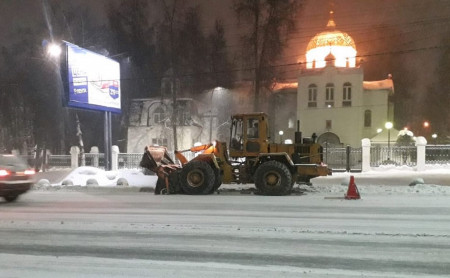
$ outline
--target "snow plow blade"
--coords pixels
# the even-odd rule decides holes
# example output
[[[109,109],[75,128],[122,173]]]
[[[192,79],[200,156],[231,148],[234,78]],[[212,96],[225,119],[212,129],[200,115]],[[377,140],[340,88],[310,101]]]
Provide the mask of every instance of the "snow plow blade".
[[[157,186],[156,184],[155,193],[158,191],[158,195],[162,191],[167,194],[171,193],[174,187],[171,188],[169,184],[169,177],[175,177],[176,171],[180,169],[180,166],[173,161],[168,154],[166,147],[160,146],[147,146],[144,153],[139,166],[145,168],[155,173],[158,177]],[[160,188],[165,186],[165,191]]]

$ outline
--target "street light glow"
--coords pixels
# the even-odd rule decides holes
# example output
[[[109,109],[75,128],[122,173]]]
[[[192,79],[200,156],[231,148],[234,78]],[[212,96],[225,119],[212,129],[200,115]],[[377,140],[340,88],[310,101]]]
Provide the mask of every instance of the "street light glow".
[[[424,129],[425,128],[428,128],[429,126],[430,125],[428,121],[425,121],[423,124]]]
[[[393,123],[391,122],[386,122],[385,124],[385,128],[389,130],[390,129],[393,127]]]
[[[56,44],[53,43],[49,45],[47,49],[47,52],[50,56],[55,57],[59,57],[60,53],[61,55],[62,50],[60,46]]]

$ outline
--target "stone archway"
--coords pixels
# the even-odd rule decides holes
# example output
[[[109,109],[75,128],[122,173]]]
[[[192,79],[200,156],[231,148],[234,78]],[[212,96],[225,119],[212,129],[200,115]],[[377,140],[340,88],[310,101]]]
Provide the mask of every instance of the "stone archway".
[[[322,134],[318,137],[317,141],[322,147],[326,147],[327,143],[328,145],[329,146],[337,146],[341,145],[340,139],[335,133],[329,132],[327,132]]]

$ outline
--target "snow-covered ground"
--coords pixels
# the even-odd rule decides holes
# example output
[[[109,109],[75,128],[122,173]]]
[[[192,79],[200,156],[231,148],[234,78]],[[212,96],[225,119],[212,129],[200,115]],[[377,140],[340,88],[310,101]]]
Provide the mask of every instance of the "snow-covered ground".
[[[400,193],[450,195],[450,165],[435,165],[427,167],[425,171],[415,171],[414,168],[404,166],[400,167],[386,166],[375,168],[371,171],[360,173],[335,173],[331,176],[323,177],[319,177],[312,180],[312,186],[302,185],[298,185],[294,188],[299,192],[320,193],[344,193],[348,190],[349,179],[352,174],[355,178],[355,182],[361,194],[389,194]],[[45,178],[45,173],[40,173],[37,176],[37,187],[60,186],[70,186],[127,187],[147,187],[154,188],[157,178],[155,175],[145,175],[140,169],[124,169],[116,171],[105,171],[101,169],[92,167],[79,167],[59,178],[57,182],[51,182]],[[245,190],[254,188],[254,184],[235,185],[237,184],[223,184],[220,189],[224,191],[231,190]]]
[[[449,277],[450,253],[450,168],[435,166],[421,172],[408,168],[385,167],[365,173],[335,173],[331,176],[312,179],[313,185],[295,185],[292,196],[256,196],[251,194],[254,185],[223,185],[220,193],[208,196],[172,195],[162,196],[140,191],[140,187],[155,187],[156,176],[146,176],[139,170],[106,171],[90,167],[36,174],[38,178],[52,177],[52,184],[38,186],[15,203],[3,203],[0,224],[0,237],[7,239],[0,244],[0,277],[197,277],[309,277],[313,278],[336,277],[396,277],[400,278],[437,277]],[[344,199],[350,175],[354,175],[362,199],[354,201]],[[110,192],[108,188],[126,188],[136,192]],[[63,184],[73,184],[73,190],[58,190],[72,186]],[[87,190],[94,187],[101,188],[100,192]],[[414,181],[424,183],[409,186]]]

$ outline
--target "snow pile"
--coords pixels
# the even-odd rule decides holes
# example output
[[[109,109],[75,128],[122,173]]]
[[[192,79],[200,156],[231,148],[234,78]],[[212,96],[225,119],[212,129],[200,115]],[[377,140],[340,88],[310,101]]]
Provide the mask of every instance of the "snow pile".
[[[93,167],[84,166],[75,169],[60,182],[53,185],[69,185],[84,186],[88,185],[109,186],[125,185],[132,186],[149,186],[154,187],[156,183],[157,177],[154,175],[145,175],[142,171],[135,169],[124,169],[116,171],[107,171]]]
[[[362,195],[367,194],[384,194],[388,195],[400,193],[405,194],[440,195],[450,195],[450,169],[449,165],[428,165],[424,171],[417,171],[412,167],[404,166],[384,165],[373,169],[371,171],[360,173],[335,173],[331,176],[323,177],[312,179],[313,188],[308,191],[326,193],[340,193],[345,194],[348,188],[350,176],[354,176],[355,183]]]

